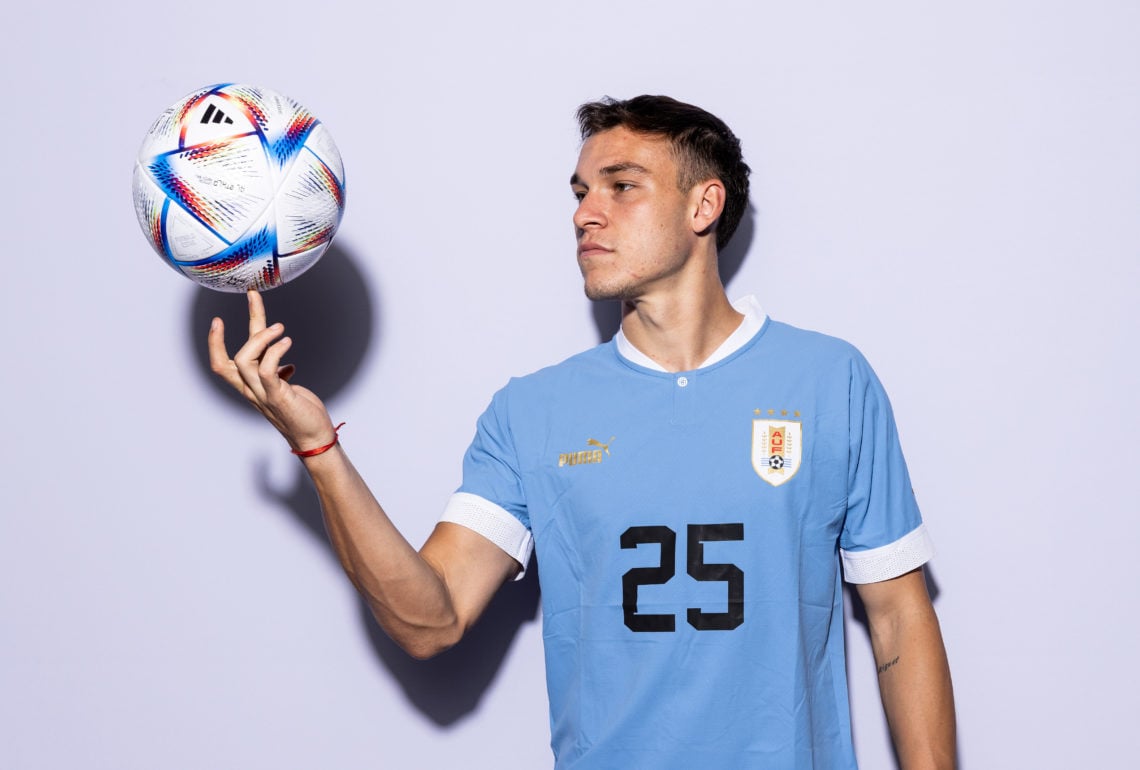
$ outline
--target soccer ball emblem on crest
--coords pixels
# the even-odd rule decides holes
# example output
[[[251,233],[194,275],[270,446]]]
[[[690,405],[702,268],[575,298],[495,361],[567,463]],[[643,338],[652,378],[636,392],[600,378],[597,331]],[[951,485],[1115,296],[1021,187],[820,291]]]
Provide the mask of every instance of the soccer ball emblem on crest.
[[[803,423],[798,417],[800,412],[795,412],[795,419],[777,418],[762,418],[754,419],[751,451],[753,469],[762,480],[775,487],[781,486],[796,476],[802,464],[803,456]]]

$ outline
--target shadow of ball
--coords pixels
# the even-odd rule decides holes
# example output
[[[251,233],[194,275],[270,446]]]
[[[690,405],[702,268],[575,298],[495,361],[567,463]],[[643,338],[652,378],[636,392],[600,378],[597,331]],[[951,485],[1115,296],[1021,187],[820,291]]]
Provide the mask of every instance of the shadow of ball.
[[[283,322],[294,344],[284,360],[297,368],[292,381],[313,391],[327,403],[343,390],[360,368],[378,330],[373,303],[364,279],[346,249],[334,243],[315,266],[292,282],[263,294],[268,323]],[[245,295],[225,293],[198,288],[188,321],[191,346],[197,356],[201,373],[224,399],[255,416],[241,395],[211,372],[206,341],[211,319],[217,315],[225,322],[227,350],[232,357],[248,337],[248,313]]]

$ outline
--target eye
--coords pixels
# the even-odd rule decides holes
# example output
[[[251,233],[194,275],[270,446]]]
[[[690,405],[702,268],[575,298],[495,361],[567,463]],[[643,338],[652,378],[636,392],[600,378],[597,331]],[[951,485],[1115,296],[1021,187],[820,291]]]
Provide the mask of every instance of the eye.
[[[577,202],[581,203],[584,198],[586,194],[586,191],[581,189],[572,189],[572,194]]]
[[[618,182],[614,184],[614,189],[618,192],[625,192],[631,190],[636,186],[634,184],[627,182]]]

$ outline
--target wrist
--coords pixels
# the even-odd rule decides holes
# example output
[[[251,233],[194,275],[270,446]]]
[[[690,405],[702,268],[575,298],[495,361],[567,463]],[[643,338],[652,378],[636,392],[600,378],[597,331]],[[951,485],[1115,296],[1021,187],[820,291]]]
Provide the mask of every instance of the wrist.
[[[339,443],[339,429],[344,426],[346,422],[342,422],[333,428],[333,437],[331,441],[325,444],[306,449],[290,448],[291,453],[299,457],[304,458],[313,457],[324,453],[330,450]]]

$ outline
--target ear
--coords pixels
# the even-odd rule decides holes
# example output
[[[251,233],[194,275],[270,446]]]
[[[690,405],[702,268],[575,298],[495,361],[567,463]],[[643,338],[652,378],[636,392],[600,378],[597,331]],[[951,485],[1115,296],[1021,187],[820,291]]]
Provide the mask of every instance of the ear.
[[[725,200],[725,191],[723,183],[717,179],[710,179],[695,186],[692,191],[693,216],[692,225],[695,232],[699,234],[710,232],[724,210]]]

